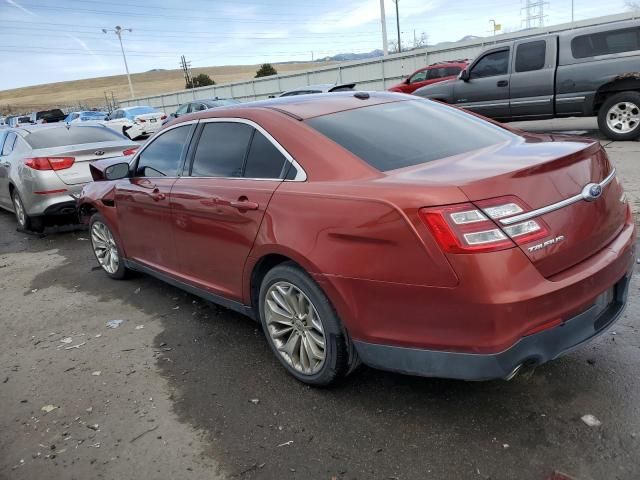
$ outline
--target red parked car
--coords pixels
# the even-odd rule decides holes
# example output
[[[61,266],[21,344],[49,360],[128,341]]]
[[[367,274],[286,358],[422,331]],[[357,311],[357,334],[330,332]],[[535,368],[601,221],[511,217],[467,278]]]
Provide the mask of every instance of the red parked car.
[[[388,93],[344,93],[298,96],[204,111],[178,118],[147,142],[130,161],[102,160],[91,165],[95,182],[86,185],[79,201],[80,212],[90,223],[91,241],[97,260],[110,277],[123,278],[129,270],[141,271],[259,320],[274,354],[291,374],[307,384],[326,385],[351,371],[360,362],[382,369],[418,375],[477,380],[512,377],[521,366],[545,363],[602,333],[621,315],[634,263],[635,225],[614,167],[598,142],[581,138],[521,133],[455,108],[423,99]]]
[[[416,90],[422,87],[443,81],[457,78],[461,71],[465,69],[468,65],[468,60],[455,61],[436,63],[423,68],[416,71],[410,75],[402,82],[389,88],[388,91],[411,94]]]

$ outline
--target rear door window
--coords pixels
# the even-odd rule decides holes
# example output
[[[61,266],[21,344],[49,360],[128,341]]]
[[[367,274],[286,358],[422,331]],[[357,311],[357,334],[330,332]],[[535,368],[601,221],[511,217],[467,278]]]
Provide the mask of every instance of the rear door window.
[[[506,130],[459,110],[422,99],[374,105],[307,119],[306,123],[321,133],[378,170],[385,171],[416,165],[486,147],[519,138]]]
[[[287,163],[287,160],[277,147],[261,133],[255,130],[247,158],[243,176],[247,178],[272,179],[277,179],[282,177],[284,167]]]
[[[149,146],[145,148],[139,156],[136,171],[136,176],[151,177],[175,177],[182,164],[182,158],[191,130],[191,125],[185,125],[168,130],[157,137],[154,140]]]
[[[191,176],[202,177],[241,177],[250,141],[254,128],[246,124],[237,122],[212,122],[204,124],[195,152],[191,172]]]
[[[515,72],[525,72],[539,70],[543,68],[545,64],[546,48],[546,41],[544,40],[530,42],[519,44],[516,50],[516,57]]]
[[[14,146],[17,139],[17,134],[14,132],[10,132],[6,137],[4,143],[2,146],[1,156],[5,156],[9,155],[12,151]]]

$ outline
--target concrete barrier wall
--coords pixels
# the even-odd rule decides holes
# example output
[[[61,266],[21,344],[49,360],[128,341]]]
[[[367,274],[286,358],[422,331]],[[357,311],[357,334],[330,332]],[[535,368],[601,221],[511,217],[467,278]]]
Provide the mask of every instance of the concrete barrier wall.
[[[618,21],[639,18],[638,11],[607,16],[513,33],[430,47],[373,59],[346,62],[317,69],[273,76],[226,84],[137,98],[120,102],[120,106],[149,105],[170,113],[175,112],[179,105],[196,99],[217,97],[224,98],[233,98],[243,101],[266,99],[271,95],[278,95],[284,91],[308,85],[324,83],[357,83],[358,88],[364,90],[383,90],[398,82],[417,69],[436,62],[466,58],[472,59],[489,46],[516,39],[548,33],[564,31],[580,27],[600,25]]]

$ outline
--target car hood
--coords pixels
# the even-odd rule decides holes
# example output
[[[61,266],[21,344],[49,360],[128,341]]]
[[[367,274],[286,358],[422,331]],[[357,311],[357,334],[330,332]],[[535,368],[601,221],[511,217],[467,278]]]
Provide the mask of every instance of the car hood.
[[[457,78],[442,81],[422,87],[416,90],[413,94],[416,95],[428,97],[434,94],[446,93],[447,94],[451,92],[453,88],[454,83],[458,81]]]

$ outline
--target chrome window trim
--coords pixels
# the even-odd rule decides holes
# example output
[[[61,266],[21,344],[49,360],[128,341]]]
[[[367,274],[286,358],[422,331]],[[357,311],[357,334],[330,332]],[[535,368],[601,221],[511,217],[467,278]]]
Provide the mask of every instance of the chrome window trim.
[[[200,123],[242,123],[250,126],[254,128],[262,134],[276,147],[289,163],[290,163],[296,168],[297,172],[296,177],[293,179],[256,178],[238,177],[192,177],[195,178],[213,178],[220,179],[224,178],[242,180],[251,180],[297,182],[302,182],[307,181],[307,176],[306,172],[302,167],[286,149],[275,140],[273,136],[261,126],[254,121],[242,118],[234,117],[216,117],[212,118],[201,119]]]
[[[570,205],[584,200],[582,192],[563,200],[532,211],[503,219],[500,220],[500,223],[507,226],[534,218],[560,209]],[[616,173],[615,167],[608,176],[603,181],[598,184],[604,189],[615,177]]]

